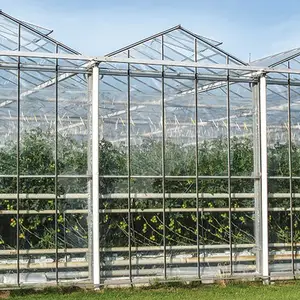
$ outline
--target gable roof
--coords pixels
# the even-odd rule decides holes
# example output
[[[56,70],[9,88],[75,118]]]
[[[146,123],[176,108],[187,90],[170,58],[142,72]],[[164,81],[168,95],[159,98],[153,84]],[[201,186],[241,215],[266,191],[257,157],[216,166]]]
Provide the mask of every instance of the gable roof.
[[[226,63],[228,59],[229,62],[237,64],[248,65],[244,61],[230,54],[219,47],[223,43],[218,41],[201,36],[190,31],[180,25],[178,25],[148,37],[129,45],[107,54],[106,56],[127,56],[129,50],[131,58],[137,58],[160,59],[163,57],[169,60],[191,60],[195,61],[194,51],[197,50],[197,61],[213,63]],[[164,45],[164,49],[162,49],[162,40]]]
[[[33,51],[32,47],[28,49],[28,46],[39,42],[39,44],[51,44],[57,46],[62,50],[67,52],[71,54],[80,54],[79,52],[52,38],[50,35],[53,31],[40,26],[19,20],[10,15],[5,13],[0,9],[0,34],[3,39],[1,44],[2,48],[6,46],[7,50],[18,50],[18,40],[19,30],[23,31],[21,35],[24,36],[26,33],[26,44],[27,48],[23,47],[22,51]],[[49,49],[45,49],[43,46],[43,51],[50,52],[55,52]],[[42,51],[40,46],[38,51]],[[4,42],[7,41],[7,43]]]

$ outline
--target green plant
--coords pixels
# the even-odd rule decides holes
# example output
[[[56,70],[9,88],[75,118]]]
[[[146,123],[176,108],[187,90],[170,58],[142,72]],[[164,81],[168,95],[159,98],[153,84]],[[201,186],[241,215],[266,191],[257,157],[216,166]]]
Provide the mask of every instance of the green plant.
[[[228,197],[199,197],[199,208],[222,209],[218,212],[208,211],[200,212],[197,229],[197,212],[166,212],[164,229],[163,212],[145,213],[144,209],[162,209],[162,198],[131,199],[130,203],[131,209],[139,212],[132,213],[129,225],[127,213],[116,214],[108,211],[112,209],[128,209],[128,199],[115,199],[109,196],[99,200],[101,209],[108,210],[101,214],[101,245],[108,247],[127,246],[129,233],[133,245],[163,245],[163,233],[165,229],[167,245],[178,245],[195,244],[198,235],[201,244],[213,244],[228,243],[230,236],[233,243],[254,243],[254,212],[228,212]],[[55,194],[59,197],[69,193],[88,193],[88,180],[75,175],[88,174],[87,143],[64,137],[58,136],[57,160],[55,160],[55,136],[50,132],[37,130],[22,133],[20,144],[19,172],[21,176],[18,187],[20,194]],[[199,144],[197,165],[194,146],[186,146],[166,141],[165,156],[165,175],[182,178],[167,178],[164,183],[165,193],[192,194],[196,193],[196,181],[191,176],[195,176],[197,166],[199,175],[212,176],[210,179],[198,179],[198,193],[211,195],[229,193],[228,179],[213,178],[213,176],[228,175],[228,147],[227,140],[221,138]],[[55,198],[44,199],[33,197],[21,198],[19,204],[20,213],[19,224],[19,239],[21,248],[55,248],[55,217],[53,213],[55,206]],[[131,178],[130,182],[131,192],[162,194],[163,182],[161,178],[151,176],[162,175],[162,142],[146,139],[142,144],[131,146],[131,174],[149,176],[145,179]],[[100,177],[99,186],[101,194],[128,193],[128,180],[119,176],[128,174],[127,148],[123,145],[116,146],[106,140],[101,140],[99,146],[100,155],[99,166]],[[87,247],[88,229],[87,215],[80,213],[64,213],[68,209],[79,210],[88,208],[87,199],[57,199],[58,247]],[[253,156],[252,141],[247,138],[232,138],[231,143],[230,169],[232,176],[250,176],[253,172]],[[0,150],[0,173],[15,176],[0,177],[0,194],[15,194],[17,190],[17,144],[9,141]],[[0,244],[2,248],[16,248],[16,200],[8,197],[0,200],[0,210],[12,211],[12,215],[1,215]],[[276,144],[268,148],[269,176],[285,176],[289,174],[288,153],[288,145]],[[269,213],[271,240],[275,242],[288,242],[291,238],[289,234],[290,214],[284,211]],[[194,196],[188,197],[165,198],[165,208],[196,208],[196,200]],[[250,179],[231,179],[231,193],[253,193],[254,181]],[[283,179],[270,180],[269,192],[273,193],[280,192],[289,192],[289,180]],[[300,147],[292,144],[293,175],[300,175]],[[254,208],[254,199],[239,199],[231,198],[232,208]],[[273,198],[269,200],[271,207],[289,207],[289,199]],[[294,236],[295,242],[300,238],[299,223],[299,214],[294,212]],[[300,180],[293,180],[293,192],[299,192]],[[73,175],[71,179],[66,177],[55,180],[56,169],[58,174]],[[299,201],[295,199],[292,203],[297,206]],[[48,175],[40,178],[31,175]],[[36,214],[27,211],[36,211],[42,213]]]

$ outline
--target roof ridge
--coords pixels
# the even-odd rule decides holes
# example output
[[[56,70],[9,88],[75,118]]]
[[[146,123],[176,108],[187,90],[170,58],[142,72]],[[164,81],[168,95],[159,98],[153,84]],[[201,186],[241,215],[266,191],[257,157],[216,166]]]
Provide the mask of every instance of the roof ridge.
[[[190,34],[192,34],[196,37],[200,39],[204,39],[207,40],[212,41],[217,44],[219,44],[216,46],[221,45],[224,43],[219,41],[218,41],[214,39],[209,38],[195,33],[191,31],[180,25],[180,29],[181,29],[186,32]]]

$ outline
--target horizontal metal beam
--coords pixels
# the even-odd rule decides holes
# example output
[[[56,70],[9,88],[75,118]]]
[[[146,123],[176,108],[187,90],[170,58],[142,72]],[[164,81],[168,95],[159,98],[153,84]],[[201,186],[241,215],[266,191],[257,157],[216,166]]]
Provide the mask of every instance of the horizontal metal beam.
[[[82,178],[91,179],[91,175],[71,175],[65,174],[67,175],[57,175],[58,178],[75,179],[80,179]],[[25,179],[26,178],[54,178],[57,176],[55,175],[31,175],[27,174],[29,175],[19,175],[19,178]],[[17,178],[17,175],[15,174],[0,174],[0,178]]]
[[[163,257],[142,258],[138,258],[132,257],[131,264],[136,266],[155,265],[163,265],[164,261]],[[178,265],[187,264],[197,264],[199,258],[195,257],[181,257],[183,258],[170,257],[166,256],[166,264],[174,264]],[[200,263],[227,263],[231,260],[229,255],[219,255],[213,256],[199,257]],[[127,260],[108,260],[103,263],[103,267],[123,267],[128,266],[130,260],[126,259]],[[232,255],[233,262],[254,262],[256,259],[256,255]],[[283,259],[287,260],[288,258],[282,255]]]
[[[158,79],[163,77],[169,79],[194,80],[196,75],[200,85],[202,81],[208,81],[215,82],[220,81],[221,83],[216,83],[216,88],[224,85],[224,79],[227,83],[227,79],[233,83],[242,83],[257,82],[256,78],[251,78],[251,73],[248,74],[248,76],[242,77],[233,76],[219,75],[210,76],[205,73],[198,72],[197,74],[193,73],[178,73],[172,72],[150,71],[134,71],[130,70],[129,75],[131,77],[139,77],[154,78]],[[102,69],[100,64],[99,75],[118,76],[128,76],[128,71],[122,70],[114,70],[116,69],[111,70],[103,68]]]
[[[5,70],[16,70],[20,69],[20,71],[34,71],[47,72],[51,72],[51,73],[56,71],[56,69],[55,65],[51,66],[52,65],[36,65],[22,64],[18,66],[18,64],[16,63],[11,63],[1,62],[0,65],[0,69]],[[58,69],[58,73],[61,74],[67,73],[84,74],[89,74],[92,72],[88,69],[79,67],[76,68],[72,67],[65,67],[59,66]]]
[[[152,265],[163,264],[163,257],[138,258],[132,257],[131,264],[136,266],[141,265]],[[200,256],[200,263],[225,263],[230,262],[230,255],[220,255]],[[196,257],[184,257],[180,258],[172,257],[168,256],[166,259],[168,264],[196,264],[199,259]],[[234,253],[232,256],[232,262],[253,262],[257,259],[255,255],[244,255],[240,253]],[[104,262],[103,266],[108,267],[116,266],[117,267],[122,267],[128,266],[129,262],[127,258],[126,260],[110,260]],[[270,259],[274,261],[289,261],[292,254],[277,254],[273,255],[270,255]],[[300,255],[296,255],[295,259],[300,258]],[[255,268],[255,266],[252,267]]]
[[[88,214],[88,209],[76,209],[56,210],[58,211],[48,209],[34,210],[22,210],[23,209],[19,210],[19,215],[53,215],[57,212],[59,214]],[[153,214],[166,212],[167,213],[197,213],[197,208],[149,208],[145,209],[133,208],[129,211],[132,213],[147,214]],[[232,212],[254,212],[256,208],[252,207],[236,207],[232,208],[224,207],[199,207],[198,212],[217,213]],[[128,209],[100,209],[98,214],[128,214]],[[290,208],[280,207],[274,207],[267,210],[270,212],[293,212],[300,211],[300,207],[295,207],[291,210]],[[17,210],[0,210],[0,215],[16,215],[18,212]]]
[[[22,255],[36,255],[40,254],[43,255],[47,254],[50,255],[56,253],[56,249],[21,249],[19,253]],[[158,252],[163,251],[164,248],[161,246],[142,246],[134,247],[130,247],[132,252]],[[61,249],[58,249],[58,253],[63,254],[68,254],[85,253],[89,252],[89,248],[65,248]],[[171,251],[193,251],[197,250],[197,245],[185,245],[183,246],[166,246],[166,250]],[[226,249],[230,248],[228,244],[218,244],[212,245],[209,244],[205,245],[199,245],[200,250],[215,250]],[[108,253],[121,252],[126,252],[130,251],[128,247],[104,247],[100,248],[100,252]],[[13,256],[17,254],[17,250],[13,249],[6,249],[4,250],[0,250],[0,256]],[[233,244],[232,247],[234,249],[250,249],[255,247],[255,244]],[[269,246],[271,248],[290,248],[291,243],[270,243]],[[300,247],[300,243],[294,243],[294,247]]]
[[[198,194],[194,193],[170,193],[166,192],[165,194],[161,193],[131,193],[130,196],[131,198],[140,199],[162,199],[163,197],[171,199],[183,198],[185,199],[196,198]],[[203,193],[199,192],[198,195],[199,198],[208,198],[215,199],[224,198],[228,198],[228,193],[214,193],[216,194],[208,193]],[[128,193],[113,193],[111,194],[104,194],[100,195],[101,200],[102,199],[127,199],[128,197]],[[254,193],[232,193],[231,196],[233,198],[252,198],[254,197]]]
[[[56,249],[20,249],[19,252],[20,255],[35,255],[39,254],[43,255],[48,254],[54,254],[56,253]],[[61,254],[70,254],[81,253],[85,253],[89,252],[89,249],[87,248],[66,248],[62,249],[57,249],[58,253]],[[18,251],[14,249],[13,250],[9,249],[7,250],[0,250],[0,256],[12,256],[17,255],[17,253]]]
[[[166,180],[167,179],[174,180],[178,180],[195,179],[197,178],[195,175],[179,176],[181,175],[176,176],[170,175],[165,175]],[[152,174],[154,175],[131,175],[130,178],[139,179],[161,179],[163,175],[156,175]],[[200,179],[228,179],[228,175],[199,175],[198,177]],[[101,175],[98,177],[103,178],[127,179],[129,175]],[[258,179],[261,177],[253,176],[235,176],[233,175],[229,178],[234,179]]]
[[[140,59],[126,58],[115,57],[95,56],[76,55],[59,53],[26,52],[22,51],[0,51],[0,56],[22,57],[43,58],[61,59],[70,60],[75,60],[88,61],[96,63],[106,62],[115,63],[120,63],[154,65],[166,66],[198,68],[213,69],[236,70],[246,71],[253,72],[259,72],[254,75],[258,76],[264,73],[277,73],[296,74],[300,74],[300,70],[296,70],[285,68],[278,69],[270,68],[266,68],[259,66],[245,66],[232,64],[203,64],[195,62],[189,61],[181,61],[159,60]]]
[[[134,199],[161,199],[164,195],[161,193],[130,193],[130,197]],[[198,194],[194,193],[165,193],[165,198],[174,199],[180,198],[187,199],[196,198]],[[203,193],[199,192],[198,195],[199,198],[220,199],[225,199],[229,197],[229,193],[214,193],[216,194],[208,193]],[[128,199],[128,193],[113,193],[111,194],[105,194],[99,195],[103,199]],[[231,193],[231,198],[241,199],[245,199],[254,198],[254,193]],[[290,193],[269,193],[267,198],[290,198]],[[292,198],[300,198],[300,193],[292,193]]]
[[[19,199],[22,200],[26,199],[33,200],[48,200],[55,199],[55,194],[46,193],[30,193],[26,194],[24,193],[19,194]],[[133,199],[162,199],[164,194],[160,193],[131,193],[130,196]],[[165,193],[165,198],[170,199],[193,199],[197,197],[197,193]],[[198,196],[199,198],[208,199],[227,199],[230,195],[227,193],[200,193],[199,191]],[[68,199],[86,199],[89,197],[89,193],[68,193],[70,194],[58,195],[57,198],[61,200]],[[104,194],[100,195],[100,199],[128,199],[128,193],[113,193],[109,194]],[[254,193],[231,193],[231,198],[236,199],[250,199],[254,198]],[[290,193],[268,193],[268,199],[286,198],[290,198]],[[14,193],[0,193],[0,199],[13,200],[17,199],[18,194]],[[292,193],[292,198],[300,198],[300,193]]]
[[[51,210],[47,209],[43,210],[24,210],[20,209],[19,211],[15,210],[0,210],[0,215],[55,215],[56,213],[59,214],[88,214],[88,210],[86,209],[67,209],[62,211],[58,210]]]
[[[22,210],[18,210],[20,215],[54,215],[56,211],[54,210]],[[198,210],[195,208],[166,208],[164,212],[171,213],[188,213],[195,212]],[[57,210],[57,214],[88,214],[88,209],[68,209],[66,210]],[[99,210],[99,214],[128,214],[128,209],[103,209]],[[161,213],[164,211],[162,208],[144,209],[136,209],[132,208],[131,211],[133,213],[141,213],[139,214],[148,213]],[[229,208],[224,208],[199,208],[198,212],[199,211],[204,212],[211,212],[215,213],[222,212],[229,212]],[[231,211],[234,212],[254,212],[255,208],[232,208]],[[17,210],[0,210],[0,215],[17,215]]]
[[[35,200],[49,200],[56,199],[56,195],[55,194],[51,194],[37,193],[36,194],[32,193],[24,194],[26,193],[20,193],[19,195],[19,199],[22,200],[26,199]],[[57,194],[57,198],[61,200],[68,199],[88,199],[89,195],[88,193],[68,193],[70,194],[58,195]],[[17,199],[18,195],[19,194],[11,193],[12,194],[6,193],[0,194],[0,199],[13,200]]]
[[[89,266],[87,261],[55,262],[31,262],[29,261],[25,263],[20,262],[20,269],[25,270],[30,270],[53,269],[57,267],[60,269],[79,268],[85,268]],[[253,255],[245,255],[238,253],[231,256],[229,255],[220,255],[200,256],[199,259],[201,263],[227,263],[231,261],[231,258],[235,262],[254,262],[257,256]],[[156,265],[163,264],[163,258],[138,258],[132,257],[131,264],[136,266],[143,265]],[[198,260],[198,257],[184,258],[179,258],[167,256],[166,258],[168,264],[196,264]],[[102,268],[121,267],[127,267],[129,263],[128,259],[126,260],[106,260],[101,263]],[[276,254],[274,255],[270,255],[270,259],[273,261],[289,261],[291,258],[291,254]],[[0,265],[0,271],[7,270],[13,271],[17,267],[17,263],[8,263]],[[140,275],[139,271],[153,272],[156,270],[152,268],[148,268],[150,269],[134,270]],[[295,254],[295,259],[300,259],[300,255]],[[103,273],[112,272],[109,270],[105,270],[104,268]],[[160,272],[163,270],[159,268]],[[254,271],[255,266],[253,266]]]
[[[131,247],[131,251],[134,252],[142,252],[159,251],[163,251],[164,247],[162,246],[138,246],[136,247]],[[171,251],[187,251],[191,250],[192,251],[197,249],[197,245],[176,245],[174,246],[166,246],[166,250]],[[218,244],[210,245],[212,244],[208,244],[204,245],[199,245],[199,249],[203,250],[229,249],[229,244]],[[128,252],[129,248],[127,247],[105,247],[100,249],[101,252]],[[232,248],[235,249],[243,249],[256,247],[256,245],[254,244],[232,244]],[[269,243],[269,247],[278,248],[288,248],[292,245],[289,243]],[[300,243],[295,243],[294,246],[296,247],[300,247]]]
[[[87,268],[88,266],[88,262],[82,261],[84,262],[52,262],[26,263],[20,263],[19,265],[19,269],[22,270],[31,270],[50,269],[54,269],[58,268],[60,269],[71,268],[75,269],[82,268]],[[8,271],[12,271],[17,268],[17,263],[12,263],[8,264],[0,264],[0,271],[6,270]]]

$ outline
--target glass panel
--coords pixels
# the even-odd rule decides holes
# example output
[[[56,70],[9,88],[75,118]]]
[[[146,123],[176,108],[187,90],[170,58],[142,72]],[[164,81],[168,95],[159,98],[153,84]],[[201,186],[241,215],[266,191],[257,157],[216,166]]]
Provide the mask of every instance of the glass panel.
[[[162,99],[161,88],[161,79],[141,78],[132,78],[130,81],[131,96],[130,103],[131,111],[130,115],[131,119],[130,127],[131,131],[131,175],[162,175],[162,133],[161,120],[162,110],[161,103]]]
[[[288,112],[287,91],[287,87],[282,85],[272,85],[268,87],[267,102],[267,120],[268,142],[268,176],[289,176],[288,159]]]
[[[170,250],[168,250],[166,254],[167,260],[167,276],[170,278],[175,277],[194,276],[196,277],[198,273],[197,270],[197,240],[196,213],[184,212],[172,212],[166,214],[166,240],[167,246],[170,246]]]
[[[0,87],[1,91],[0,114],[0,133],[1,137],[0,160],[0,175],[15,175],[17,172],[17,86],[18,82],[17,77],[17,72],[8,70],[0,70]]]
[[[288,64],[289,68],[296,70],[299,70],[300,69],[300,65],[299,56],[298,56],[294,58],[290,60],[289,60]],[[290,74],[290,77],[291,81],[295,81],[295,82],[299,81],[300,77],[300,75],[298,74]]]
[[[84,178],[59,178],[58,185],[59,192],[57,221],[58,233],[57,233],[59,253],[58,276],[60,280],[71,280],[75,277],[81,280],[89,277],[88,266],[91,266],[91,241],[92,223],[87,221],[91,218],[88,213],[90,206],[91,208],[88,186],[89,182]]]
[[[100,148],[100,165],[103,164],[100,171],[102,175],[128,175],[127,164],[127,149],[128,145],[127,136],[127,101],[128,95],[127,77],[118,76],[104,76],[100,81],[99,90],[100,92],[99,96],[100,126],[100,137],[101,141]]]
[[[199,175],[227,175],[227,128],[227,90],[226,83],[219,84],[218,82],[212,81],[205,81],[199,80],[198,85],[198,128],[199,150]],[[212,164],[208,163],[207,159],[213,159],[216,163]]]
[[[179,176],[187,176],[196,174],[195,149],[196,139],[195,134],[196,130],[195,109],[195,98],[193,94],[194,80],[177,80],[165,79],[165,91],[164,95],[165,107],[165,139],[166,143],[165,156],[166,159],[165,164],[166,175]],[[180,92],[176,92],[175,90],[180,90]]]
[[[135,58],[135,59],[160,60],[162,59],[162,52],[161,37],[158,37],[129,49],[128,51],[125,51],[125,55],[122,56],[126,57]],[[135,64],[131,64],[130,68],[134,71],[161,71],[161,66],[141,65]]]
[[[166,179],[165,181],[166,201],[166,207],[171,208],[188,208],[192,207],[195,208],[196,206],[196,199],[195,201],[196,193],[196,179]]]
[[[44,37],[22,26],[21,25],[21,29],[20,34],[21,32],[20,41],[20,51],[30,52],[49,53],[56,53],[56,44]],[[55,64],[55,59],[43,58],[21,58],[21,62],[24,64],[28,64],[35,65],[33,64],[44,65],[50,65],[54,66]]]
[[[128,248],[128,216],[127,211],[123,213],[118,213],[100,214],[100,245],[104,248],[104,252],[101,255],[101,273],[103,279],[108,279],[115,276],[128,278],[129,274],[129,263],[128,259],[129,255]]]
[[[1,178],[1,201],[0,199],[2,213],[0,216],[0,250],[1,260],[0,271],[4,276],[6,284],[17,284],[17,251],[16,253],[17,245],[17,213],[16,215],[17,198],[16,191],[17,193],[16,178]],[[10,197],[7,197],[9,193]]]
[[[35,250],[34,253],[25,254],[25,253],[20,256],[20,264],[21,274],[20,281],[25,284],[35,274],[43,282],[48,281],[43,271],[48,269],[50,273],[55,272],[56,266],[54,253],[56,245],[55,240],[56,233],[55,230],[55,206],[54,202],[55,196],[55,183],[54,178],[25,178],[20,179],[20,192],[19,239],[20,250]]]
[[[230,129],[231,147],[230,152],[231,176],[251,176],[253,172],[253,114],[254,112],[253,107],[252,92],[248,83],[243,84],[239,83],[240,84],[230,84],[230,88],[229,92],[230,98]]]
[[[18,50],[18,39],[19,33],[18,35],[19,29],[19,25],[16,23],[10,20],[2,15],[0,15],[0,49],[5,51],[10,50]],[[14,58],[6,56],[6,57],[2,59],[7,62],[11,62],[16,61],[16,58]]]
[[[291,227],[290,210],[289,212],[290,204],[290,184],[289,179],[269,179],[269,226],[269,252],[271,256],[270,265],[270,269],[275,271],[279,268],[280,271],[286,271],[291,272],[292,267],[291,262],[292,259],[290,249],[286,246],[291,243]],[[280,258],[282,255],[282,259]]]
[[[76,59],[59,59],[58,62],[59,66],[64,67],[72,68],[76,68],[84,66],[87,62],[87,61],[80,60]],[[70,55],[79,54],[75,51],[69,50],[64,47],[59,45],[58,48],[58,53]]]
[[[76,175],[74,174],[84,175],[88,173],[88,168],[87,163],[88,157],[88,139],[91,139],[91,134],[90,130],[91,126],[91,121],[89,116],[90,108],[90,104],[88,100],[88,91],[86,79],[81,75],[76,75],[60,81],[58,82],[58,113],[57,117],[58,123],[58,160],[59,158],[58,170],[59,174]],[[58,76],[62,76],[65,74],[61,74]]]
[[[37,86],[33,85],[28,85],[28,82],[24,79],[23,72],[21,72],[21,96],[20,109],[21,113],[20,120],[21,135],[20,146],[21,151],[20,155],[20,173],[25,175],[50,175],[55,173],[55,137],[54,133],[55,125],[55,102],[51,101],[55,96],[55,86],[48,86],[47,88],[32,90]],[[37,72],[26,72],[27,76],[34,77],[41,75]],[[50,72],[50,76],[54,76],[54,74]]]

